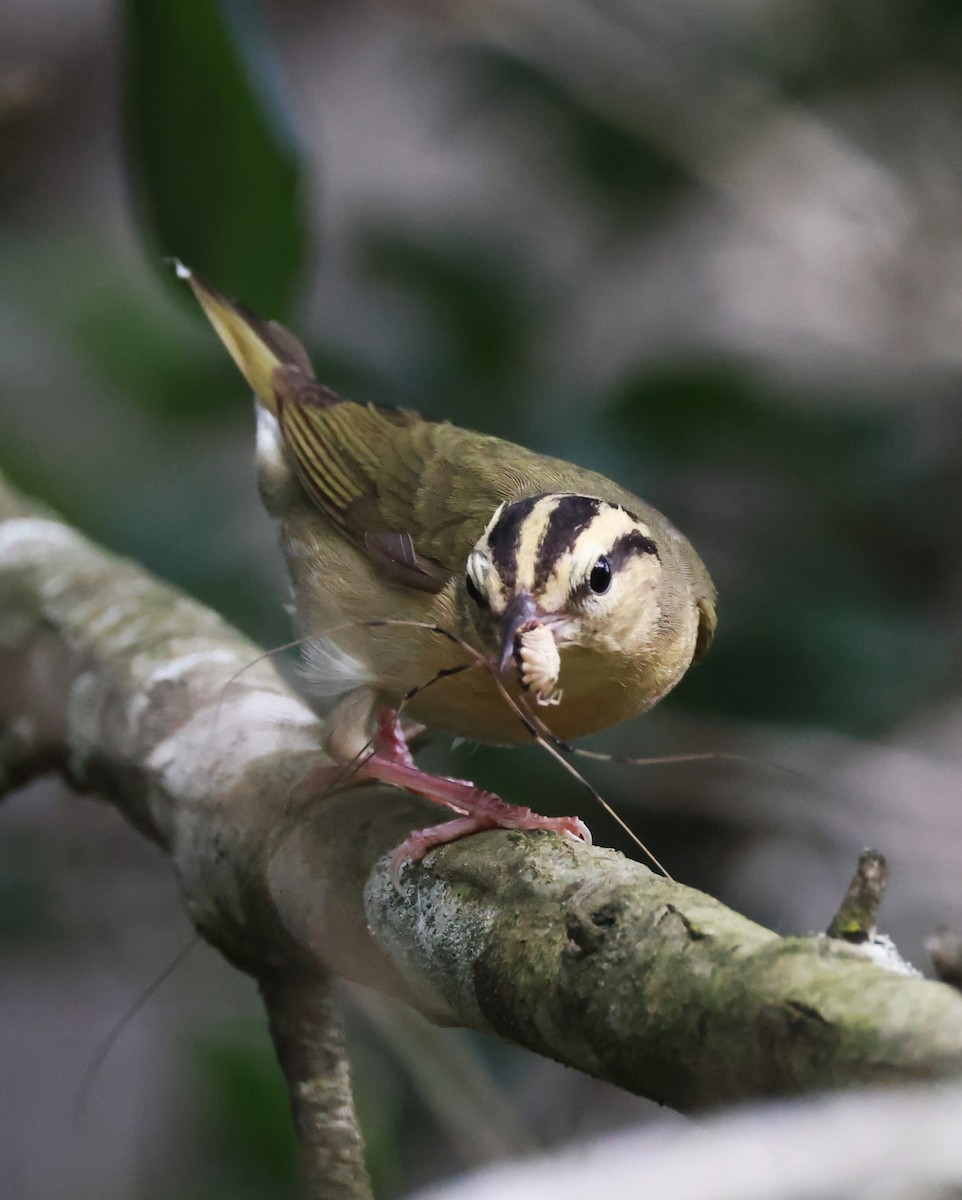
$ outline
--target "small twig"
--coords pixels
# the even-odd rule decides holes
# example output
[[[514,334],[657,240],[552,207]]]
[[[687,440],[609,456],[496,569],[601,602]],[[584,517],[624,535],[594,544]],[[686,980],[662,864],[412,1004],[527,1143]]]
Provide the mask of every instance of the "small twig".
[[[843,901],[827,929],[827,936],[857,944],[868,942],[876,936],[877,917],[888,879],[888,867],[886,859],[878,851],[867,849],[860,854],[857,867]]]
[[[925,947],[931,958],[937,978],[962,992],[962,936],[953,930],[941,929],[926,940]]]
[[[298,1137],[305,1200],[371,1200],[372,1194],[364,1163],[363,1144],[351,1093],[349,1069],[342,1032],[333,1002],[330,976],[317,974],[304,978],[286,976],[260,979],[260,988],[268,1013],[272,1039],[288,1085],[292,1113]]]

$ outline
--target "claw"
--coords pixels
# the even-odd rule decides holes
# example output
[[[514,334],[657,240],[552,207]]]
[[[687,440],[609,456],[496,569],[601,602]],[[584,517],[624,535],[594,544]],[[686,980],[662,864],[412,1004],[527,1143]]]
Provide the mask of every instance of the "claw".
[[[591,833],[579,817],[550,818],[534,813],[529,808],[507,804],[499,797],[468,781],[431,775],[420,770],[414,763],[394,711],[386,710],[380,713],[378,747],[358,768],[357,777],[373,779],[406,789],[448,808],[458,815],[454,819],[413,832],[392,852],[389,869],[393,886],[402,896],[401,873],[405,862],[420,860],[435,846],[449,843],[479,831],[496,828],[545,830],[555,832],[570,840],[591,845]]]
[[[564,828],[559,830],[565,837],[574,842],[589,846],[593,845],[591,832],[585,823],[575,816],[574,818],[559,818],[566,823]]]

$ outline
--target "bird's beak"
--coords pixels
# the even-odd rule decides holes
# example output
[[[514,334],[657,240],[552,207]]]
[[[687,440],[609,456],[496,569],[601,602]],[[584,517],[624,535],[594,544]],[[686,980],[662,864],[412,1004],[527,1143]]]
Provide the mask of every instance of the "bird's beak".
[[[511,663],[514,654],[516,637],[520,629],[538,615],[538,608],[532,596],[527,591],[521,591],[512,596],[501,619],[501,651],[499,659],[499,670],[503,673]]]

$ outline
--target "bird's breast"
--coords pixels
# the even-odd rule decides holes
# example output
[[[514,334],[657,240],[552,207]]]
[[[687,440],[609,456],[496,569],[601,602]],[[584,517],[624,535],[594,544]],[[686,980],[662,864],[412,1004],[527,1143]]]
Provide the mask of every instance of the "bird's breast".
[[[433,728],[442,728],[469,739],[497,743],[530,741],[531,735],[518,711],[534,714],[556,736],[565,740],[578,738],[628,720],[650,709],[673,685],[685,669],[668,672],[652,669],[643,662],[627,661],[621,656],[569,647],[562,650],[559,683],[561,698],[557,704],[540,705],[513,677],[499,677],[511,700],[506,699],[485,667],[476,667],[440,680],[416,696],[406,711],[415,719]]]

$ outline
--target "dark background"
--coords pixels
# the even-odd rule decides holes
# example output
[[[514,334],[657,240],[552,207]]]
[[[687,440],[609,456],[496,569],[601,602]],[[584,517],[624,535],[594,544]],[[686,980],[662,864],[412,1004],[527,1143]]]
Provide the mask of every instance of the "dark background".
[[[676,875],[787,934],[824,929],[864,844],[884,850],[894,872],[884,920],[904,952],[922,965],[925,933],[962,922],[960,890],[962,369],[962,16],[949,0],[713,0],[619,0],[236,4],[209,0],[6,0],[0,12],[0,467],[96,538],[176,582],[267,645],[289,637],[281,565],[253,486],[251,405],[239,377],[163,259],[175,253],[265,314],[284,318],[309,343],[321,378],[356,398],[407,405],[600,468],[664,510],[693,540],[719,584],[719,634],[710,655],[654,714],[595,743],[636,756],[719,751],[755,760],[644,768],[585,766],[593,781]],[[251,985],[201,945],[133,1018],[85,1092],[83,1074],[118,1019],[190,938],[166,862],[105,807],[45,783],[8,801],[0,823],[0,1171],[10,1200],[289,1196],[294,1171],[285,1102]],[[677,1119],[524,1053],[451,1031],[435,1032],[373,998],[346,996],[359,1100],[379,1197],[526,1145],[551,1145],[641,1119]],[[455,769],[558,812],[581,811],[601,843],[623,842],[582,792],[535,752],[460,748]]]

